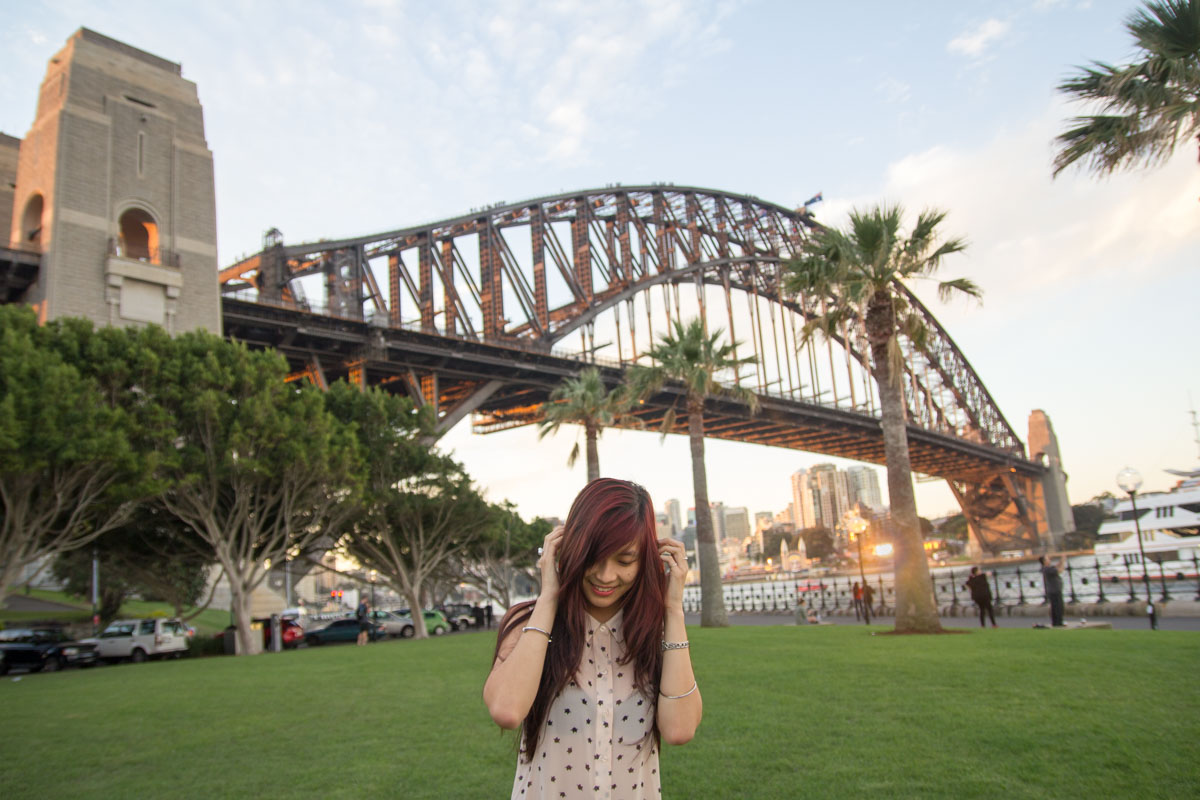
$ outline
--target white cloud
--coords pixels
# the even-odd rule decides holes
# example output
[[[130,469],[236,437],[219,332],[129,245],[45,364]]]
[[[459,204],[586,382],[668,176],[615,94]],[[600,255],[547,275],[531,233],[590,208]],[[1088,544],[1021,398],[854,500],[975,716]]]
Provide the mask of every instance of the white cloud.
[[[906,102],[911,97],[911,86],[904,82],[891,77],[886,77],[877,87],[877,91],[884,95],[885,98],[888,102],[897,104]]]
[[[987,20],[974,29],[960,34],[946,45],[949,52],[976,58],[980,57],[991,44],[1005,35],[1010,30],[1010,23],[993,18]]]

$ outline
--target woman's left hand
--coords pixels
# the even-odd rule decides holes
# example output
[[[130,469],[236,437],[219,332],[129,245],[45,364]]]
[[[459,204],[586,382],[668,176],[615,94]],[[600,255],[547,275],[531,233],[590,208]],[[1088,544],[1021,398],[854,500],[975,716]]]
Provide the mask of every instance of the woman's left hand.
[[[676,608],[682,610],[683,592],[688,574],[688,568],[685,548],[683,542],[668,537],[657,541],[660,556],[668,574],[668,584],[666,596],[666,609]]]

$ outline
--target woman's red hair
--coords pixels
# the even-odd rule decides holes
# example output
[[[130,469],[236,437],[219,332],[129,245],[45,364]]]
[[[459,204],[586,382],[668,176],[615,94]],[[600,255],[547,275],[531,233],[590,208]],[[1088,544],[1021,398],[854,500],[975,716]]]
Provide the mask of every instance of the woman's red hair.
[[[637,578],[622,600],[624,637],[627,654],[620,663],[633,665],[635,686],[644,694],[656,700],[661,669],[661,642],[667,581],[657,547],[655,520],[651,498],[643,487],[628,481],[602,477],[587,484],[572,504],[558,551],[559,584],[558,608],[552,631],[553,643],[548,647],[537,695],[522,725],[526,761],[534,751],[551,704],[578,671],[589,621],[583,583],[588,568],[634,543],[638,544],[639,570]],[[513,606],[502,621],[497,638],[497,650],[509,634],[528,620],[535,604],[531,601]]]

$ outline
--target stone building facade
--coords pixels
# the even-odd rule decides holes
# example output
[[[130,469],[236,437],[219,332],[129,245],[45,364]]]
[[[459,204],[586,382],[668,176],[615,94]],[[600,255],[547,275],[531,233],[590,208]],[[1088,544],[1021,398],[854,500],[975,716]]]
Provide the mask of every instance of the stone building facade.
[[[8,201],[11,244],[43,252],[38,279],[22,299],[38,308],[43,319],[65,316],[87,317],[100,325],[160,324],[172,333],[199,328],[219,334],[221,327],[217,258],[213,161],[204,136],[203,115],[195,83],[182,78],[181,66],[86,29],[79,29],[50,61],[40,92],[35,121],[20,146],[11,201],[0,191],[0,215]],[[0,172],[4,171],[12,148],[7,136],[0,144]]]

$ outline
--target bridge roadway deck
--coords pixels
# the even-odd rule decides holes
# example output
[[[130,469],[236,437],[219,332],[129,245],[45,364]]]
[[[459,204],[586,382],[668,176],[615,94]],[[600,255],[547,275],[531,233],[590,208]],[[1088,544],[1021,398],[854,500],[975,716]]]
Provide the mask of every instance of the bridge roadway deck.
[[[564,377],[578,374],[581,362],[525,343],[500,344],[453,338],[226,297],[222,298],[225,335],[253,346],[274,348],[283,353],[295,370],[303,370],[316,356],[329,382],[348,375],[352,366],[362,366],[365,382],[404,391],[422,376],[437,375],[439,402],[444,409],[464,400],[489,381],[503,381],[503,385],[480,405],[475,430],[485,433],[532,423],[539,418],[539,407]],[[750,416],[744,405],[714,398],[706,404],[705,429],[709,437],[783,447],[881,464],[885,463],[880,421],[869,414],[767,395],[761,397],[760,413]],[[1004,470],[1036,478],[1044,467],[1012,453],[950,435],[909,426],[911,465],[916,472],[971,483],[981,483]],[[646,402],[638,412],[648,429],[657,430],[667,408],[676,408],[676,432],[687,433],[682,389],[669,387]],[[620,369],[601,367],[613,383],[619,379]]]

